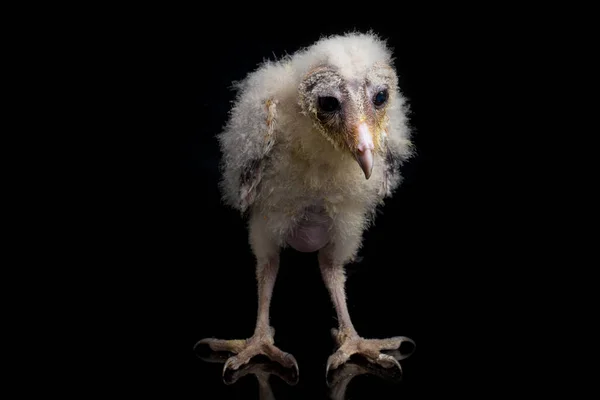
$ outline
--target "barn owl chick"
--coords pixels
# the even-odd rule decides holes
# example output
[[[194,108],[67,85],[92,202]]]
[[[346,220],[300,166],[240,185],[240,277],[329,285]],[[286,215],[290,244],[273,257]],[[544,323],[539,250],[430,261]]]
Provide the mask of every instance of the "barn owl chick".
[[[258,284],[258,313],[253,337],[241,340],[204,339],[198,342],[208,344],[212,350],[234,352],[225,364],[223,372],[230,368],[235,370],[260,353],[285,366],[298,368],[294,357],[274,345],[274,331],[269,322],[269,307],[279,265],[280,250],[288,246],[302,252],[318,252],[319,267],[335,308],[339,325],[332,333],[339,349],[327,360],[327,370],[338,367],[356,353],[384,367],[400,366],[397,359],[380,351],[398,349],[402,341],[413,341],[401,336],[388,339],[367,339],[360,337],[353,326],[346,303],[344,266],[354,260],[361,245],[363,233],[373,221],[375,210],[400,184],[400,165],[412,155],[405,101],[399,89],[391,52],[384,41],[372,33],[354,33],[322,38],[311,46],[278,61],[266,62],[237,84],[238,94],[224,130],[218,137],[222,152],[222,191],[225,201],[247,218],[251,248],[256,258],[256,276]]]

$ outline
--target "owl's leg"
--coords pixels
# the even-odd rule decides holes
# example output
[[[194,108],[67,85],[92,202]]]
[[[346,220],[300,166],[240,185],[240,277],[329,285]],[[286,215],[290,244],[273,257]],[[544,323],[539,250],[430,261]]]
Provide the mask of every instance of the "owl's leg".
[[[284,352],[274,345],[274,330],[269,323],[269,312],[272,295],[279,267],[279,248],[272,242],[265,239],[269,236],[261,233],[260,224],[251,223],[251,242],[254,253],[257,257],[256,278],[258,286],[258,303],[257,318],[253,336],[247,339],[237,340],[226,340],[210,338],[203,339],[197,344],[206,344],[214,351],[225,351],[236,354],[226,361],[223,370],[223,374],[228,369],[236,370],[247,363],[254,357],[258,355],[265,355],[271,360],[289,368],[294,368],[298,371],[297,362],[291,354]]]
[[[258,262],[256,275],[258,286],[258,306],[257,319],[253,336],[248,339],[236,340],[228,340],[209,338],[200,340],[197,344],[206,344],[214,351],[225,351],[236,354],[228,359],[225,364],[223,370],[223,374],[228,369],[236,370],[247,363],[254,357],[258,355],[264,355],[273,361],[277,362],[285,367],[298,369],[297,363],[294,357],[290,354],[282,351],[274,345],[274,329],[269,324],[269,311],[272,294],[279,266],[279,257],[276,256],[265,262]]]
[[[354,354],[362,356],[371,362],[386,368],[395,367],[402,371],[398,360],[407,357],[397,352],[396,357],[380,352],[384,350],[397,350],[403,342],[411,342],[414,347],[414,342],[407,337],[399,336],[386,339],[366,339],[359,336],[354,327],[348,310],[345,291],[345,283],[344,262],[348,257],[344,255],[346,249],[336,246],[334,242],[319,252],[319,263],[324,282],[329,292],[337,314],[339,329],[333,329],[332,334],[337,346],[337,351],[328,358],[326,374],[332,369],[336,368],[345,363]],[[342,246],[354,251],[359,245],[353,246],[346,240]]]

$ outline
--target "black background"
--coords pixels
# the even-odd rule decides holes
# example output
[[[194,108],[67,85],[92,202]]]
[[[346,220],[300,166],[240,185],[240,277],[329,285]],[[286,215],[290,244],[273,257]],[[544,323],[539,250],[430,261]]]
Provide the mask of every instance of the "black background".
[[[114,328],[133,324],[135,332],[128,343],[140,351],[139,364],[151,359],[159,378],[140,376],[140,389],[166,388],[169,396],[187,398],[258,398],[258,386],[251,376],[229,386],[221,382],[221,365],[202,362],[191,349],[203,337],[244,338],[252,335],[256,316],[255,262],[249,248],[245,220],[221,203],[218,187],[220,154],[215,137],[225,123],[234,94],[230,83],[242,79],[264,59],[280,57],[316,41],[321,35],[373,29],[393,48],[402,91],[410,104],[416,156],[402,167],[404,182],[379,215],[374,227],[365,233],[361,262],[348,267],[347,291],[350,314],[360,335],[367,337],[410,336],[417,344],[416,352],[403,362],[404,378],[400,385],[369,377],[359,377],[348,387],[349,398],[420,398],[431,394],[456,395],[495,393],[505,388],[507,353],[521,329],[522,313],[507,314],[511,303],[518,297],[510,258],[523,249],[524,228],[514,229],[511,209],[526,208],[517,181],[510,181],[515,167],[515,151],[507,159],[499,133],[514,123],[517,108],[503,99],[512,96],[512,71],[523,50],[512,45],[510,25],[498,14],[482,13],[476,21],[457,9],[447,14],[441,9],[435,18],[403,8],[394,13],[378,8],[371,13],[357,10],[351,18],[329,12],[290,10],[297,21],[286,21],[255,9],[255,17],[216,12],[140,12],[123,21],[126,33],[115,38],[106,70],[117,71],[119,91],[112,111],[128,117],[128,126],[120,125],[113,145],[123,156],[125,168],[116,171],[109,198],[117,213],[105,213],[119,222],[112,229],[111,244],[127,253],[114,266],[117,285],[127,302],[118,302]],[[333,308],[320,276],[315,255],[285,250],[270,311],[277,346],[296,356],[301,371],[298,386],[289,387],[275,377],[271,379],[276,398],[327,398],[325,362],[334,349],[329,330],[336,325]],[[110,24],[102,32],[111,33]]]

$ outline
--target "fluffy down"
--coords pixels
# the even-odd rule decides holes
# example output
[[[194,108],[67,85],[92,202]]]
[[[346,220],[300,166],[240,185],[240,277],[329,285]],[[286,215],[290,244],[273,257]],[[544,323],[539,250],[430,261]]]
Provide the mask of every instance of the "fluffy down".
[[[224,130],[218,137],[223,156],[221,188],[225,202],[247,216],[250,226],[252,248],[258,259],[265,259],[274,253],[274,248],[288,246],[305,229],[320,229],[324,237],[311,236],[314,245],[298,250],[315,251],[328,244],[332,245],[334,262],[344,263],[353,259],[360,247],[362,234],[373,220],[376,207],[392,194],[401,182],[400,165],[412,155],[407,115],[408,107],[398,87],[391,52],[385,42],[372,33],[350,33],[342,36],[324,37],[313,45],[281,60],[265,62],[236,85],[238,93]],[[367,180],[353,155],[338,146],[336,136],[325,134],[302,101],[304,79],[318,68],[330,68],[339,81],[351,88],[369,81],[373,68],[378,65],[387,67],[390,85],[389,100],[372,139],[379,144],[373,156],[373,173]]]

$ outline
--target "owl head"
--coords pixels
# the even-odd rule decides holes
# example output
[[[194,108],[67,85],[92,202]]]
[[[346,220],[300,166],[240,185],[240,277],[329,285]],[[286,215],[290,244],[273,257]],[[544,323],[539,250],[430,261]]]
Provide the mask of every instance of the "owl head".
[[[337,148],[350,153],[356,159],[363,171],[366,179],[371,176],[374,154],[383,154],[383,146],[387,133],[388,114],[391,104],[396,100],[398,79],[392,63],[391,54],[384,42],[371,33],[367,34],[353,34],[341,35],[322,39],[314,45],[304,51],[299,58],[299,62],[304,68],[298,84],[299,104],[304,114],[311,119],[315,128]]]

